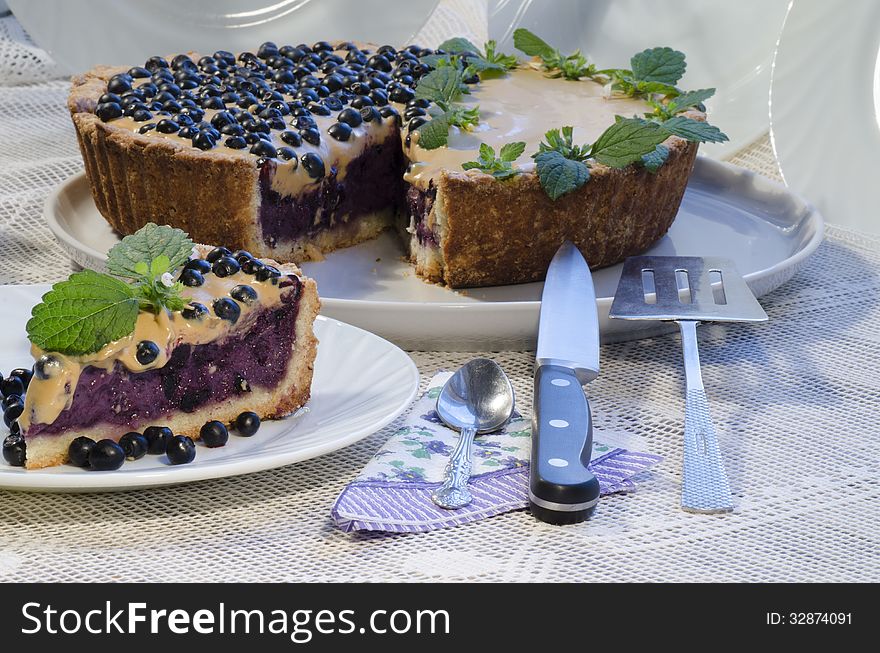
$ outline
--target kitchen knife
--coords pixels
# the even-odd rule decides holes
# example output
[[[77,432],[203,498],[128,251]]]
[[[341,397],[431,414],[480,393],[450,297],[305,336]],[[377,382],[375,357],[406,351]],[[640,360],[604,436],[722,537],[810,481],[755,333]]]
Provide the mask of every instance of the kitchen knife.
[[[592,451],[592,424],[589,405],[582,386],[596,378],[599,370],[599,331],[595,293],[589,266],[577,248],[569,241],[559,248],[549,267],[542,294],[535,370],[529,498],[532,514],[542,521],[555,524],[577,523],[587,519],[599,499],[599,482],[587,468]]]

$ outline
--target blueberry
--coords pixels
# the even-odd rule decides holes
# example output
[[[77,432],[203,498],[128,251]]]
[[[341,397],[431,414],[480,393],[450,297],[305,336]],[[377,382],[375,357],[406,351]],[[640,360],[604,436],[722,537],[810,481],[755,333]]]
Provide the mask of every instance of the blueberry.
[[[247,411],[238,415],[235,420],[233,425],[239,435],[247,437],[253,436],[258,430],[260,426],[260,418],[255,412]]]
[[[294,147],[298,147],[302,145],[302,138],[297,132],[291,131],[282,131],[280,135],[281,140],[287,144]]]
[[[167,443],[173,436],[171,429],[163,426],[150,426],[145,429],[143,435],[147,441],[147,452],[154,455],[159,455],[165,452]]]
[[[175,435],[169,439],[165,452],[171,465],[186,464],[192,462],[196,454],[195,445],[192,439],[187,436],[179,435]]]
[[[207,262],[212,264],[222,257],[225,256],[232,256],[232,251],[225,247],[216,247],[207,254],[206,258]]]
[[[20,379],[26,392],[29,385],[31,379],[33,375],[33,371],[31,369],[21,368],[14,368],[10,373],[9,377],[16,377]]]
[[[351,127],[357,127],[361,125],[363,121],[363,118],[358,110],[350,107],[345,109],[344,109],[338,114],[337,119],[340,122],[347,124]]]
[[[407,125],[408,131],[412,131],[416,129],[422,125],[428,122],[426,118],[422,116],[416,116],[408,121]]]
[[[26,454],[26,444],[22,435],[19,433],[7,436],[4,440],[2,446],[2,450],[3,458],[11,465],[21,467],[25,466]]]
[[[317,123],[311,115],[301,114],[295,117],[291,124],[293,126],[300,130],[315,127]],[[303,109],[302,111],[308,111]]]
[[[120,117],[123,113],[121,105],[115,102],[106,102],[97,105],[95,113],[102,121],[108,121]]]
[[[24,407],[22,402],[18,402],[12,404],[4,410],[3,417],[4,415],[4,422],[8,428],[9,426],[19,418],[23,411]]]
[[[180,125],[173,120],[166,118],[159,121],[156,127],[156,131],[161,133],[168,134],[177,133],[180,129]]]
[[[150,71],[145,68],[141,67],[133,67],[129,69],[128,74],[131,77],[136,79],[139,78],[146,78],[151,76]]]
[[[317,179],[324,177],[325,173],[325,165],[321,157],[314,153],[310,152],[301,156],[301,163],[310,177]]]
[[[388,105],[388,99],[387,94],[384,90],[378,89],[374,89],[370,91],[369,96],[375,106],[382,107]]]
[[[225,425],[219,421],[214,420],[206,423],[200,428],[200,439],[208,448],[214,448],[224,446],[228,440],[228,431]]]
[[[10,375],[9,377],[5,378],[0,381],[0,393],[4,397],[19,396],[25,393],[25,385],[19,377]]]
[[[107,85],[107,92],[118,94],[122,94],[132,90],[131,82],[132,80],[128,74],[123,73],[112,76]]]
[[[139,122],[146,122],[152,118],[152,114],[146,109],[141,108],[133,112],[132,117],[134,121]]]
[[[230,255],[223,255],[213,263],[212,268],[213,273],[219,277],[227,277],[237,273],[240,271],[240,265],[237,260]]]
[[[88,456],[89,465],[93,470],[102,471],[112,471],[120,468],[124,462],[125,458],[125,453],[121,446],[116,442],[110,439],[102,439],[94,444]]]
[[[208,274],[211,270],[211,262],[207,260],[198,258],[200,259],[193,259],[189,261],[185,264],[184,269],[191,269],[201,273],[202,274]]]
[[[246,284],[242,284],[234,287],[230,292],[230,296],[236,300],[246,305],[250,305],[257,301],[258,295],[254,288]]]
[[[296,168],[298,163],[297,159],[297,155],[296,151],[289,147],[284,146],[277,148],[277,154],[278,158],[287,161],[293,161],[294,165],[293,167]]]
[[[368,96],[364,95],[358,95],[350,101],[350,106],[359,109],[361,109],[367,106],[373,106],[373,101]]]
[[[155,129],[156,127],[156,123],[146,123],[138,129],[138,134],[145,134]]]
[[[379,109],[380,116],[386,118],[393,117],[397,121],[398,127],[401,123],[401,118],[399,112],[393,107],[389,105],[383,106]]]
[[[404,103],[415,98],[415,94],[413,90],[405,86],[397,86],[390,91],[389,96],[389,100],[400,103]]]
[[[277,157],[277,151],[271,142],[261,139],[250,148],[250,152],[258,156],[272,158]]]
[[[136,349],[136,358],[139,363],[143,365],[148,365],[156,360],[160,352],[160,349],[156,343],[150,340],[143,340],[138,343]]]
[[[247,274],[253,275],[257,274],[259,270],[263,269],[265,266],[261,261],[254,259],[250,260],[246,260],[241,262],[241,270]],[[292,159],[292,161],[296,162],[296,159]],[[290,149],[288,148],[281,148],[284,149]]]
[[[406,108],[418,107],[421,108],[428,108],[430,105],[430,101],[425,98],[415,98],[406,102]]]
[[[89,455],[95,444],[94,440],[85,436],[79,436],[71,441],[68,447],[68,461],[72,464],[79,467],[89,467]]]
[[[34,365],[34,374],[38,379],[45,380],[52,376],[54,376],[61,371],[61,361],[54,357],[47,354],[43,354]]]
[[[213,305],[214,312],[219,318],[230,321],[231,323],[235,324],[240,317],[241,309],[238,303],[231,299],[225,297],[214,300]]]
[[[408,106],[405,110],[403,116],[406,121],[416,116],[423,116],[427,115],[427,111],[424,108],[416,106]]]
[[[9,394],[4,397],[2,401],[2,408],[4,411],[13,405],[18,404],[24,404],[23,400],[21,396],[16,394]]]
[[[328,116],[332,113],[330,109],[325,105],[317,102],[313,102],[308,105],[308,109],[313,115]]]
[[[181,313],[185,320],[201,320],[208,315],[208,310],[206,306],[197,302],[190,302],[187,306],[182,309]]]
[[[281,277],[281,272],[274,266],[263,264],[264,265],[255,272],[255,277],[257,281],[266,281],[270,279]]]
[[[322,102],[328,109],[337,111],[342,109],[344,107],[344,103],[338,97],[334,96],[323,98]]]
[[[201,100],[200,105],[203,109],[221,110],[225,109],[225,104],[220,96],[207,96]]]
[[[205,279],[203,275],[195,269],[185,268],[181,274],[179,280],[182,282],[184,286],[191,287],[198,287],[204,284]]]
[[[201,132],[196,134],[192,141],[193,145],[199,149],[204,150],[210,150],[216,145],[215,140],[209,133]]]
[[[141,458],[146,455],[149,445],[146,437],[140,433],[136,432],[129,432],[120,437],[119,444],[123,450],[126,459],[131,460],[136,460]]]
[[[163,58],[159,56],[151,56],[146,62],[144,66],[146,69],[154,73],[161,68],[168,68],[169,66],[168,62]]]
[[[321,136],[319,130],[315,127],[309,127],[300,130],[300,134],[303,140],[315,146],[319,146],[321,141]]]
[[[390,72],[392,69],[392,64],[384,55],[384,53],[378,53],[368,58],[367,65],[371,68],[384,72]]]
[[[227,124],[220,127],[220,132],[225,135],[230,136],[236,136],[240,137],[245,134],[245,130],[240,124],[235,123],[233,124]]]
[[[122,104],[122,99],[119,95],[112,93],[104,93],[99,97],[98,101],[98,105],[106,103],[111,103]]]
[[[237,250],[232,256],[241,264],[246,260],[253,260],[254,256],[249,252],[245,250]]]
[[[335,139],[339,141],[348,141],[352,133],[352,129],[348,124],[341,122],[337,122],[328,127],[328,134]]]
[[[374,122],[381,123],[381,117],[379,111],[373,106],[366,106],[361,109],[361,116],[365,122]]]

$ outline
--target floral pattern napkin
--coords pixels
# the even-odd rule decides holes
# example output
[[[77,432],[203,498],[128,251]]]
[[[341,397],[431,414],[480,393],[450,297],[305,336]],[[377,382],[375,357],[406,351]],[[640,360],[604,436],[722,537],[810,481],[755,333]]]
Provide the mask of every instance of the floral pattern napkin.
[[[442,424],[435,410],[436,399],[452,372],[440,372],[432,378],[426,391],[414,404],[401,426],[365,467],[357,478],[346,486],[332,507],[331,515],[338,527],[345,531],[365,530],[399,532],[426,531],[465,523],[528,506],[528,468],[531,430],[530,421],[516,412],[502,431],[476,436],[472,453],[472,475],[468,486],[474,499],[470,505],[456,510],[446,510],[435,505],[430,498],[431,493],[443,480],[446,465],[458,439],[458,433]],[[636,489],[631,477],[651,467],[661,460],[659,456],[629,450],[603,443],[594,438],[590,468],[599,480],[602,495]]]

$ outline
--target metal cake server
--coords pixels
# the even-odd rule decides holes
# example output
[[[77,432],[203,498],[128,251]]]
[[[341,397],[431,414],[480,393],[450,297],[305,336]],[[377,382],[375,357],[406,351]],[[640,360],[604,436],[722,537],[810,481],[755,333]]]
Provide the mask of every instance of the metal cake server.
[[[731,261],[719,258],[689,257],[642,256],[626,259],[620,280],[610,311],[610,318],[637,320],[669,320],[678,322],[681,332],[686,384],[685,432],[681,505],[685,511],[705,513],[725,512],[733,509],[733,502],[701,376],[696,326],[703,321],[737,322],[762,322],[769,318]]]

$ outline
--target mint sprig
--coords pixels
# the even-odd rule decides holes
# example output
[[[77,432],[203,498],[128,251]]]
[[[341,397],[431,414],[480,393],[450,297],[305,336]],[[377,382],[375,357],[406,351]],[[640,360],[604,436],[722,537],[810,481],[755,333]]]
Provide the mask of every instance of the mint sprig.
[[[419,81],[415,93],[415,99],[425,99],[435,103],[448,105],[461,96],[464,77],[459,67],[447,66],[439,67],[424,76]]]
[[[111,275],[88,270],[71,275],[67,280],[57,283],[32,310],[32,316],[26,327],[29,339],[43,350],[75,355],[95,353],[109,343],[133,332],[139,311],[146,310],[158,314],[163,310],[180,311],[186,304],[181,294],[183,284],[173,280],[172,273],[189,258],[194,244],[182,230],[150,223],[134,234],[127,236],[109,251],[107,267]]]
[[[176,268],[184,262],[192,252],[193,244],[186,233],[181,230],[165,225],[160,226],[150,222],[133,234],[126,236],[108,252],[107,270],[113,275],[131,279],[140,279],[148,272],[136,269],[139,263],[149,266],[152,261],[162,255],[168,257],[168,269]]]
[[[130,334],[134,329],[139,309],[139,302],[133,287],[117,278],[89,270],[73,273],[67,280],[55,284],[42,298],[42,302],[34,307],[26,328],[30,341],[42,350],[74,355],[96,352],[110,342]]]
[[[536,170],[541,186],[552,201],[583,186],[590,179],[590,171],[586,161],[590,155],[590,145],[577,146],[573,142],[573,127],[565,126],[560,129],[552,129],[545,133],[545,142],[540,142],[538,152],[532,155],[536,163]]]
[[[435,68],[445,66],[453,66],[457,65],[463,68],[466,66],[482,77],[497,75],[517,66],[519,61],[512,55],[506,55],[497,51],[497,43],[494,39],[485,42],[483,51],[467,39],[460,37],[456,37],[442,42],[438,48],[446,53],[429,55],[420,58],[420,62]],[[470,76],[465,74],[465,78]]]
[[[478,169],[500,180],[507,179],[518,174],[519,170],[513,168],[512,163],[525,151],[526,143],[520,141],[506,144],[501,148],[497,157],[494,148],[485,143],[481,143],[479,150],[479,158],[475,161],[466,162],[462,164],[463,170]]]
[[[563,55],[559,50],[552,47],[535,34],[524,28],[518,28],[514,33],[514,47],[529,56],[541,58],[543,69],[548,72],[548,76],[555,78],[563,77],[569,80],[578,80],[584,77],[590,77],[595,74],[596,68],[577,50],[569,55]]]

